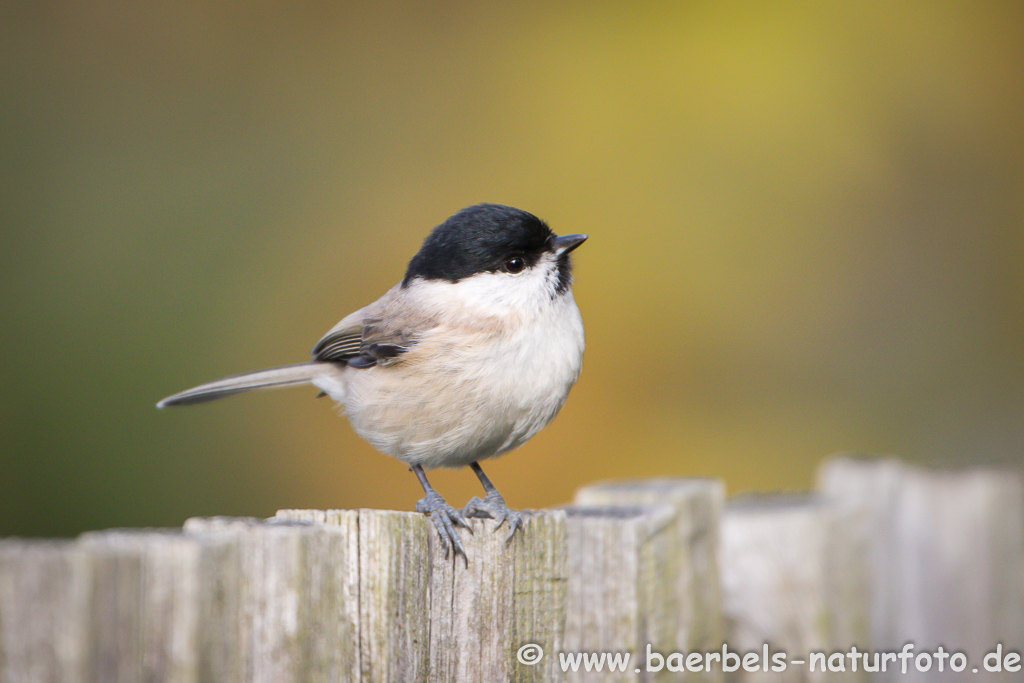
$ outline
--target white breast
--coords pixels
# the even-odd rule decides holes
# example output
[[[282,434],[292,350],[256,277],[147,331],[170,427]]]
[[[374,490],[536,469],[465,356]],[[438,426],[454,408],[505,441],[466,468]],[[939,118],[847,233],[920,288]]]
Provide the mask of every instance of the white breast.
[[[426,468],[459,467],[514,450],[543,428],[560,410],[580,373],[584,348],[583,322],[571,293],[541,296],[539,287],[546,287],[540,272],[536,282],[523,278],[510,288],[505,275],[486,273],[456,283],[417,282],[417,306],[436,307],[443,324],[422,331],[412,349],[393,365],[359,370],[346,368],[314,383],[341,403],[356,432],[379,450],[410,464],[420,464]]]

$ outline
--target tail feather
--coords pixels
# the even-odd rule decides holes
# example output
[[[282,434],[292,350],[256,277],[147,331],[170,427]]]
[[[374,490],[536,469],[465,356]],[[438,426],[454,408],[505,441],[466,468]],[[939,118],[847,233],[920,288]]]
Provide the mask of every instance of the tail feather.
[[[163,399],[157,404],[157,408],[197,404],[256,389],[289,387],[310,383],[319,374],[318,370],[322,364],[313,362],[236,375],[199,386]]]

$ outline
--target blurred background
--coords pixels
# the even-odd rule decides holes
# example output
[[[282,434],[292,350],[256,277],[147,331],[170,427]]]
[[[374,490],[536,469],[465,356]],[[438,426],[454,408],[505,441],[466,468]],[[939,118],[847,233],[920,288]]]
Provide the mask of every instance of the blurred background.
[[[578,486],[603,478],[674,476],[724,477],[730,493],[807,488],[821,459],[842,450],[901,456],[918,463],[1022,463],[1024,446],[1024,7],[1017,1],[754,2],[606,3],[141,3],[105,2],[11,2],[0,4],[0,295],[4,333],[0,339],[0,535],[65,535],[112,526],[176,526],[192,515],[270,515],[280,508],[412,508],[422,494],[414,476],[361,441],[312,387],[256,394],[188,409],[156,411],[154,402],[181,389],[238,372],[303,361],[327,328],[392,287],[429,230],[458,209],[483,201],[510,204],[538,214],[560,233],[586,232],[592,237],[576,254],[576,296],[588,327],[584,374],[558,419],[521,450],[486,467],[511,506],[537,508],[566,502]],[[470,471],[442,471],[430,479],[455,507],[480,491]]]

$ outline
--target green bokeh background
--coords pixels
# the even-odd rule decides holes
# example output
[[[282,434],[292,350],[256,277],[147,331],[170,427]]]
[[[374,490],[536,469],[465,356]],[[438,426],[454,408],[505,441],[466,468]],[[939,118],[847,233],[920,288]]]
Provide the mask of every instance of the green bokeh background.
[[[559,419],[524,448],[486,468],[513,507],[542,507],[565,502],[578,486],[599,478],[666,475],[722,477],[732,493],[808,487],[819,460],[840,449],[895,455],[930,463],[1021,463],[1024,453],[1024,13],[1021,2],[984,1],[585,3],[212,3],[11,2],[0,5],[0,302],[3,312],[0,412],[0,535],[64,535],[111,526],[176,526],[192,515],[268,515],[284,507],[411,507],[421,495],[415,477],[362,442],[312,388],[257,394],[190,409],[158,412],[153,404],[164,395],[236,372],[302,361],[323,331],[394,284],[429,229],[463,206],[487,200],[536,212],[559,233],[587,232],[592,239],[576,253],[576,293],[589,333],[584,373]],[[479,491],[472,473],[444,471],[431,480],[457,506]]]

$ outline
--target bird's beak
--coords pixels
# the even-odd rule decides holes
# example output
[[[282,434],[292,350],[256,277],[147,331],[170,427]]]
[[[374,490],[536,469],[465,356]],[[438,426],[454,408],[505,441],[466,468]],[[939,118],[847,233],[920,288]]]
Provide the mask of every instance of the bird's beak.
[[[583,235],[577,234],[575,235],[567,235],[554,238],[551,242],[551,251],[557,256],[569,253],[581,244],[588,239],[588,235]]]

